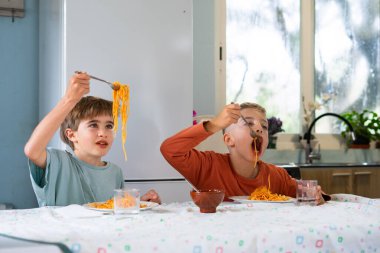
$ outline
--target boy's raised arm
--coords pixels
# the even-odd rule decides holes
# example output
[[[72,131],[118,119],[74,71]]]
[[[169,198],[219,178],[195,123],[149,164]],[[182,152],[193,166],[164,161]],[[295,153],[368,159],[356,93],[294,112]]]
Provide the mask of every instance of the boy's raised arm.
[[[90,77],[84,73],[73,75],[70,81],[65,94],[55,107],[46,115],[36,127],[24,148],[24,152],[27,157],[40,168],[46,168],[46,148],[49,142],[61,125],[65,118],[83,96],[88,93],[90,89],[89,84]]]
[[[197,178],[198,169],[207,163],[207,158],[204,153],[194,149],[199,143],[206,139],[210,135],[227,127],[231,124],[237,122],[240,116],[240,106],[237,104],[230,104],[225,106],[221,112],[215,117],[209,121],[187,128],[168,138],[162,143],[160,149],[162,154],[169,164],[187,178]]]

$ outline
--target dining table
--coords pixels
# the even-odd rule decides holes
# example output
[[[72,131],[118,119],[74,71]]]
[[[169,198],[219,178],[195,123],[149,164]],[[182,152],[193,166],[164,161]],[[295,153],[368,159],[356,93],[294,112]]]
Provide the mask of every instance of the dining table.
[[[141,210],[138,214],[129,214],[115,215],[112,211],[106,212],[91,209],[81,205],[71,205],[63,207],[43,207],[28,209],[0,210],[0,238],[37,243],[41,245],[55,245],[62,253],[105,253],[118,252],[131,253],[136,252],[227,253],[278,252],[282,253],[319,252],[323,253],[344,252],[380,252],[380,200],[347,194],[334,194],[331,201],[318,206],[298,205],[295,201],[283,202],[240,201],[230,202],[222,202],[215,213],[201,213],[196,205],[191,201],[162,204]],[[2,246],[0,239],[0,253],[11,246]]]

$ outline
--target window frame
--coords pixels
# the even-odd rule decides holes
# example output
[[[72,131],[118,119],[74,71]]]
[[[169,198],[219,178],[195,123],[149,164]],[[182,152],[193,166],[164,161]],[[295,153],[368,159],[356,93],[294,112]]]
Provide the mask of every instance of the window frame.
[[[315,42],[315,0],[304,1],[300,0],[300,46],[300,93],[304,98],[306,103],[315,102],[314,96],[315,74],[315,52],[314,48]],[[222,110],[225,105],[229,103],[226,99],[226,0],[215,1],[215,43],[214,47],[215,63],[215,111],[218,112]],[[303,119],[304,113],[302,109],[299,116],[301,133],[280,133],[281,141],[285,143],[290,148],[283,148],[288,149],[302,148],[298,136],[302,135],[308,130],[301,128],[305,125]],[[317,134],[316,136],[322,146],[328,149],[339,149],[344,148],[344,141],[340,134]],[[303,108],[302,99],[300,97],[300,107]],[[315,135],[315,128],[313,132]]]
[[[315,26],[314,17],[315,17],[314,6],[315,0],[311,0],[307,1],[300,1],[301,10],[300,39],[300,43],[301,47],[300,52],[300,78],[301,86],[300,84],[301,93],[304,97],[306,101],[314,102],[314,34]],[[214,54],[218,57],[215,58],[216,73],[215,75],[216,99],[216,111],[220,111],[227,102],[226,99],[226,53],[226,0],[222,0],[218,1],[215,1],[215,33],[216,37],[215,42],[215,50]],[[302,99],[300,99],[300,108],[302,108]],[[300,116],[302,120],[303,115]]]

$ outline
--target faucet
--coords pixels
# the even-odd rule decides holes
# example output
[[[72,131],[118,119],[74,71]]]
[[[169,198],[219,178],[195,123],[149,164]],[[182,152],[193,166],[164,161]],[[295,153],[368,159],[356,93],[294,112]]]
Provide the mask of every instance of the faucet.
[[[305,149],[305,159],[306,163],[312,163],[313,159],[315,159],[319,160],[321,158],[320,151],[320,147],[318,153],[313,153],[313,151],[310,142],[312,129],[317,121],[321,118],[327,116],[333,116],[338,118],[345,122],[350,129],[351,133],[351,138],[354,142],[355,138],[354,130],[353,128],[349,121],[340,115],[339,114],[331,113],[324,113],[313,120],[307,132],[305,133],[304,137],[307,141]]]

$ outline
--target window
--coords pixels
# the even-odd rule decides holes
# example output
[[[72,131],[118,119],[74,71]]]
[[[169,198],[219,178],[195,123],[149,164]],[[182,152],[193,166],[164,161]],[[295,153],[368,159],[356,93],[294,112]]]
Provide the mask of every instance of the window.
[[[256,101],[267,108],[268,116],[280,117],[284,124],[283,127],[287,133],[300,133],[304,131],[304,104],[307,109],[309,102],[322,104],[320,108],[314,111],[317,116],[327,111],[341,113],[352,109],[361,110],[365,108],[379,112],[380,106],[380,0],[320,0],[299,2],[287,0],[270,1],[266,0],[226,0],[226,102]],[[316,133],[326,133],[339,132],[339,125],[334,118],[327,118],[316,125]],[[306,98],[303,105],[302,98]]]
[[[257,0],[252,1],[242,0],[227,0],[226,43],[227,47],[226,72],[226,95],[227,101],[243,102],[248,101],[254,101],[264,106],[267,110],[269,115],[275,115],[283,120],[283,128],[292,132],[298,132],[300,122],[298,118],[293,116],[299,114],[300,106],[300,78],[299,61],[300,7],[298,2],[292,1],[279,1]]]
[[[363,0],[359,1],[351,0],[340,1],[336,0],[315,0],[315,100],[324,106],[316,113],[321,113],[329,111],[340,113],[353,109],[360,111],[367,109],[380,112],[380,0]],[[316,126],[318,132],[337,132],[337,127],[332,120],[327,124],[321,124]]]

